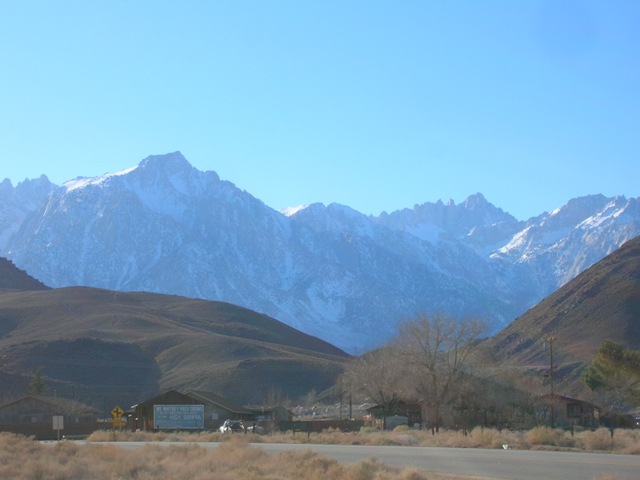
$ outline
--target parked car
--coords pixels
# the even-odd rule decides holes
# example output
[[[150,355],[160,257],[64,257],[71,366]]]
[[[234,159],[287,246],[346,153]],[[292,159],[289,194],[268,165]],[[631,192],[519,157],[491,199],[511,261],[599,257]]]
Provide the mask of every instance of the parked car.
[[[219,429],[220,432],[225,433],[231,433],[244,432],[245,430],[244,426],[241,420],[226,420],[223,424]]]

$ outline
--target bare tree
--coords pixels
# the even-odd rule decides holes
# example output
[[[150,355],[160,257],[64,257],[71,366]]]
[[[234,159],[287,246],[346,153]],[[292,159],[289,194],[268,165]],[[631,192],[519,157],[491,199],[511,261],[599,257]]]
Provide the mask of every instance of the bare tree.
[[[368,400],[380,406],[387,412],[391,412],[407,388],[407,376],[403,370],[402,360],[394,351],[387,348],[382,348],[353,359],[345,371],[342,382],[349,385],[351,390],[365,396]]]
[[[477,319],[458,319],[442,314],[421,314],[413,318],[402,322],[399,327],[397,338],[394,345],[404,363],[411,368],[415,384],[423,406],[423,420],[428,416],[435,431],[439,431],[442,415],[445,409],[452,406],[457,399],[458,387],[463,373],[463,368],[478,340],[485,331],[484,324]]]
[[[279,385],[271,385],[267,391],[264,400],[265,404],[271,407],[277,406],[286,405],[290,404],[290,400]]]

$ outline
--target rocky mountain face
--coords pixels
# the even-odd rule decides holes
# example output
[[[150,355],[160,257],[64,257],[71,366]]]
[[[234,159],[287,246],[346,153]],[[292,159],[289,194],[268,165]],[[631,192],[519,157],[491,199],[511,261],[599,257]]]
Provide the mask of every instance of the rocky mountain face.
[[[138,166],[115,174],[69,181],[44,198],[34,196],[18,229],[0,216],[0,231],[14,232],[0,243],[0,253],[50,287],[81,285],[121,290],[166,293],[229,302],[259,311],[351,352],[388,341],[398,321],[421,311],[441,311],[458,316],[482,316],[495,333],[531,306],[631,238],[640,235],[639,200],[597,195],[575,199],[558,209],[523,222],[487,202],[479,193],[460,204],[428,203],[377,217],[366,216],[345,206],[316,204],[293,210],[286,216],[212,173],[198,171],[179,153],[145,158]]]
[[[39,179],[31,180],[26,180],[20,183],[14,188],[10,180],[6,179],[0,184],[0,248],[6,245],[12,235],[17,231],[27,215],[36,209],[56,187],[43,175]]]

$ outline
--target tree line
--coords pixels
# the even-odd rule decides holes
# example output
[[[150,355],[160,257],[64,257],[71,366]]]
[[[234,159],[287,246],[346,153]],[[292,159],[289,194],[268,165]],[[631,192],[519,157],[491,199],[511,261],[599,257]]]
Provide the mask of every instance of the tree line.
[[[553,421],[553,407],[548,396],[541,393],[540,380],[527,375],[516,366],[498,366],[489,359],[482,342],[487,330],[483,321],[472,318],[460,319],[439,313],[431,314],[423,313],[400,323],[394,338],[384,346],[353,359],[339,382],[350,394],[377,405],[384,415],[395,415],[404,404],[420,409],[422,426],[438,432],[442,426],[466,429],[478,425],[498,427],[523,428],[547,424]],[[628,412],[640,405],[640,353],[622,347],[611,342],[604,342],[582,379],[593,394],[594,403],[601,408],[602,414],[608,415]]]

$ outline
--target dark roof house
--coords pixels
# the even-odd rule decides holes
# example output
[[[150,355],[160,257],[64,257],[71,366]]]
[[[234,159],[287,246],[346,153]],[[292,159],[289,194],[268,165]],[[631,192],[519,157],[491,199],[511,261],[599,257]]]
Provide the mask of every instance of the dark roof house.
[[[69,436],[80,436],[85,437],[97,430],[106,428],[108,424],[98,421],[99,411],[95,408],[86,405],[71,399],[38,395],[27,395],[18,399],[0,405],[0,430],[37,438],[42,440],[59,438],[60,435]],[[56,423],[52,422],[56,416]]]
[[[92,407],[85,405],[74,400],[60,397],[55,397],[36,395],[27,395],[16,400],[0,405],[0,422],[7,423],[16,423],[27,422],[31,423],[46,422],[51,422],[54,415],[64,417],[64,421],[69,423],[92,422],[97,422],[98,410]]]
[[[593,427],[597,425],[599,421],[600,412],[598,407],[592,403],[565,395],[557,394],[546,394],[543,396],[549,407],[547,422],[560,426],[572,426]]]

